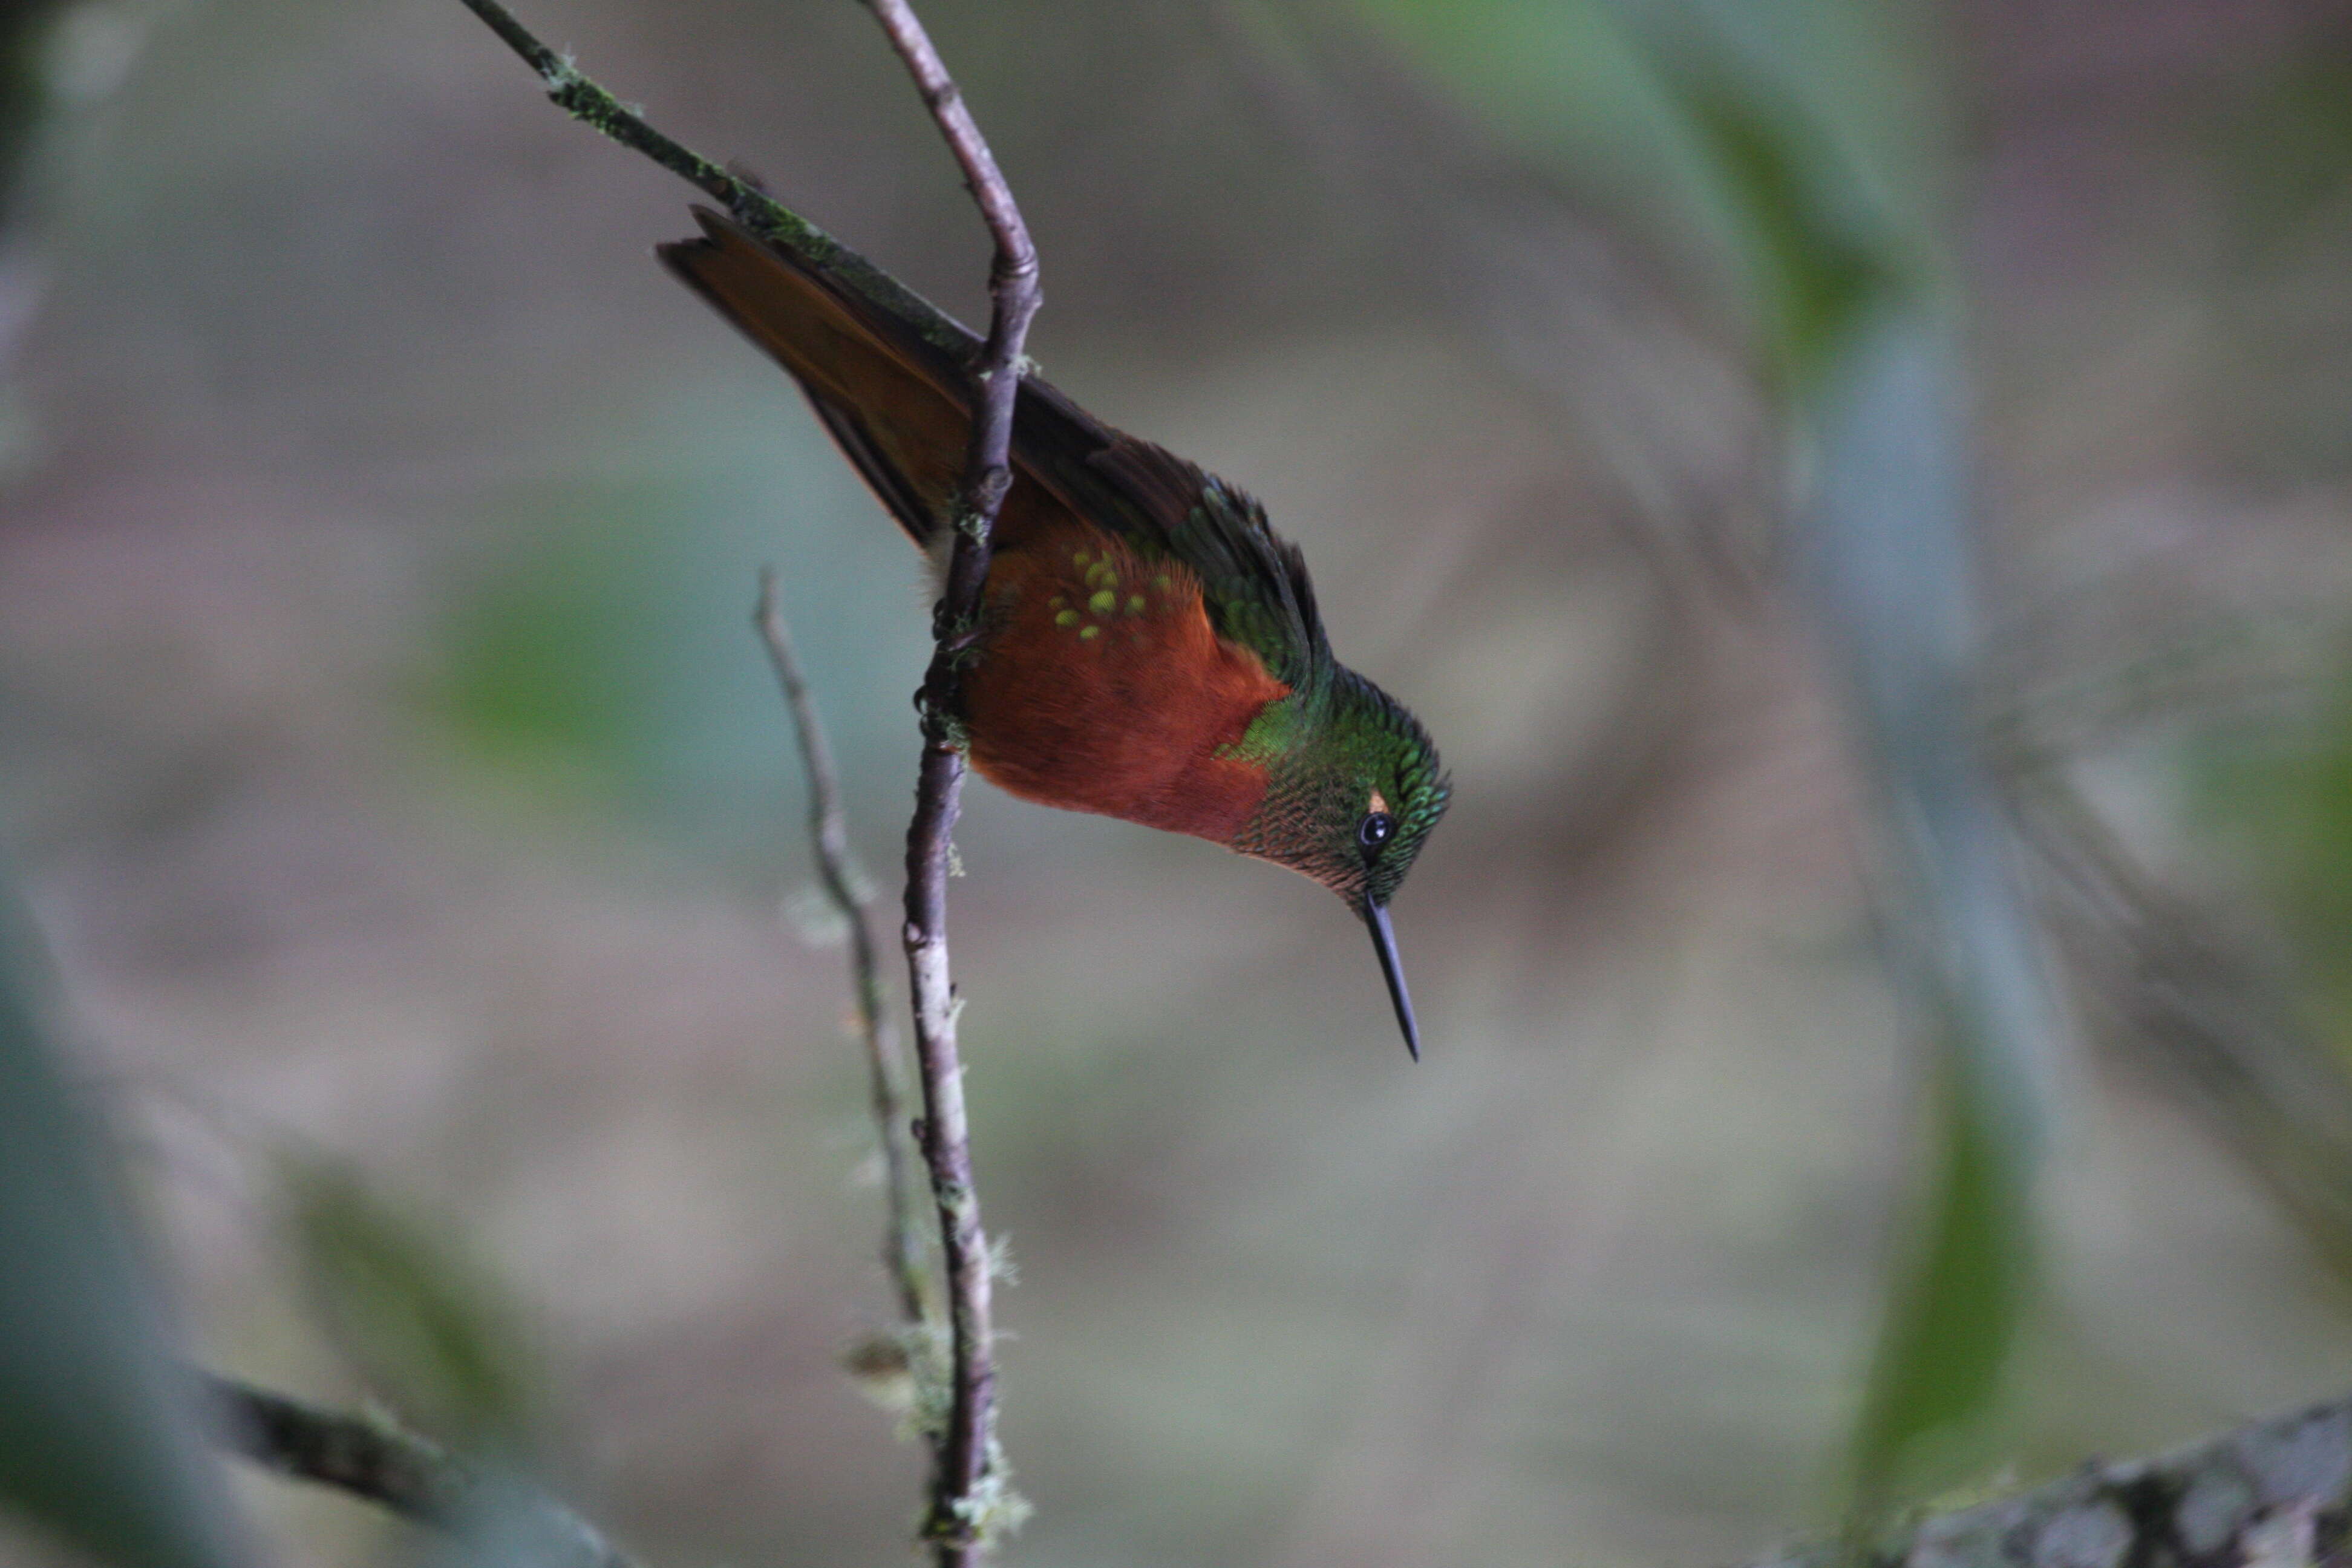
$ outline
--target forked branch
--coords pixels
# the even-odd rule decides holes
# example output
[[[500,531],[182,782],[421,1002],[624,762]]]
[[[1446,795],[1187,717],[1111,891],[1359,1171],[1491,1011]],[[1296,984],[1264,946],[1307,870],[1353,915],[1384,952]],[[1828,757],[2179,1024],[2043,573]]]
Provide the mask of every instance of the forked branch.
[[[919,694],[923,740],[916,807],[908,836],[905,944],[909,963],[916,1054],[924,1101],[920,1142],[938,1212],[950,1342],[950,1412],[935,1439],[931,1499],[924,1531],[940,1568],[968,1568],[983,1555],[990,1538],[1021,1513],[995,1447],[992,1260],[973,1179],[946,928],[946,886],[965,766],[955,715],[961,664],[976,625],[995,516],[1012,483],[1010,447],[1027,329],[1042,300],[1037,258],[1010,187],[908,0],[868,0],[957,159],[993,239],[991,329],[976,349],[970,333],[863,258],[730,172],[662,134],[528,31],[498,0],[463,0],[542,79],[551,98],[566,110],[696,184],[756,233],[913,326],[969,369],[973,412],[943,596],[934,614],[935,651]]]

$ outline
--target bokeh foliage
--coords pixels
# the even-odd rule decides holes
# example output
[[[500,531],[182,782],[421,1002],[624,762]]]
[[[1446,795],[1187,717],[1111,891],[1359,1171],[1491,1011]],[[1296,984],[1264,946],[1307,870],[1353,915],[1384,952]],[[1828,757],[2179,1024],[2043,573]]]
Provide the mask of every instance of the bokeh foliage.
[[[1792,492],[1784,540],[1791,575],[1849,702],[1849,729],[1878,793],[1887,878],[1883,946],[1912,1004],[1911,1033],[1927,1049],[1915,1148],[1921,1179],[1905,1206],[1874,1368],[1853,1441],[1853,1492],[1867,1509],[1958,1481],[1990,1462],[2032,1290],[2035,1176],[2054,1116],[2056,1014],[2043,988],[2037,932],[1994,784],[1977,748],[1979,534],[1968,380],[1958,344],[1957,304],[1941,275],[1936,205],[1934,79],[1885,17],[1834,5],[1418,6],[1399,2],[1369,6],[1511,136],[1556,163],[1601,159],[1583,184],[1607,189],[1612,162],[1644,169],[1650,216],[1665,247],[1710,246],[1753,329],[1760,375],[1782,411]],[[1616,110],[1609,137],[1543,93],[1574,97],[1570,84],[1599,89]],[[1882,84],[1900,80],[1911,100],[1890,120]]]
[[[346,1165],[313,1153],[289,1152],[277,1162],[285,1204],[283,1229],[317,1317],[350,1367],[404,1418],[462,1452],[504,1466],[527,1466],[533,1455],[538,1403],[528,1345],[514,1308],[503,1299],[489,1270],[470,1258],[455,1237],[388,1202]]]
[[[2056,1118],[2056,1013],[2044,989],[2035,918],[2019,879],[2019,857],[1977,732],[1981,660],[1969,405],[1949,310],[1885,215],[1873,214],[1796,100],[1766,66],[1722,55],[1665,58],[1693,127],[1749,222],[1748,251],[1785,383],[1804,489],[1791,510],[1797,560],[1826,646],[1852,698],[1853,734],[1880,792],[1889,877],[1886,945],[1914,1007],[1914,1030],[1934,1051],[1921,1154],[1932,1175],[1908,1224],[1916,1232],[1893,1270],[1889,1306],[1853,1449],[1857,1497],[1867,1510],[1967,1476],[1988,1460],[2032,1274],[2035,1178]]]
[[[111,1147],[59,1064],[54,993],[28,918],[8,887],[0,884],[0,1500],[68,1542],[120,1568],[245,1568],[247,1545],[233,1523],[216,1461],[205,1452],[191,1402],[193,1388],[173,1362],[173,1337],[122,1193]]]
[[[1500,761],[1528,786],[1516,815],[1478,775],[1418,892],[1431,917],[1412,939],[1452,1042],[1432,1074],[1399,1086],[1355,1056],[1364,974],[1353,940],[1326,958],[1320,911],[1195,847],[1122,834],[979,794],[965,885],[992,1195],[1014,1215],[1027,1258],[1015,1449],[1066,1495],[1051,1500],[1038,1561],[1113,1562],[1143,1511],[1201,1561],[1248,1561],[1300,1497],[1338,1496],[1360,1464],[1393,1560],[1412,1557],[1416,1499],[1431,1530],[1561,1538],[1542,1509],[1572,1522],[1595,1561],[1724,1556],[1798,1512],[1805,1458],[1861,1405],[1864,1490],[1934,1486],[1985,1454],[2024,1314],[2030,1161],[1990,993],[2031,991],[1950,695],[1929,658],[1921,726],[1906,721],[1905,652],[1968,647],[1975,366],[1927,272],[1942,233],[1935,88],[1957,57],[1887,42],[1883,22],[1948,8],[1780,0],[1711,5],[1377,0],[1362,11],[1510,155],[1666,238],[1742,329],[1809,508],[1843,479],[1835,515],[1801,509],[1780,536],[1885,804],[1882,957],[1859,946],[1794,876],[1761,900],[1811,989],[1707,1019],[1714,1056],[1622,1031],[1678,1079],[1622,1100],[1572,1064],[1611,1065],[1610,981],[1657,958],[1594,949],[1560,823],[1593,819],[1542,701],[1439,710],[1449,747]],[[391,1297],[392,1328],[341,1345],[367,1382],[437,1428],[518,1381],[484,1368],[511,1331],[448,1321],[442,1239],[415,1215],[460,1213],[544,1244],[513,1261],[593,1345],[581,1439],[651,1479],[634,1500],[686,1553],[737,1561],[838,1506],[835,1540],[867,1542],[894,1524],[901,1494],[828,1468],[845,1417],[794,1383],[791,1346],[822,1363],[865,1276],[826,1275],[824,1212],[862,1264],[866,1195],[829,1194],[843,1159],[823,1120],[855,1110],[833,1092],[832,964],[820,984],[771,939],[788,766],[743,610],[759,560],[781,554],[831,713],[873,738],[862,825],[885,865],[921,596],[898,543],[757,357],[661,289],[643,250],[677,220],[677,195],[547,112],[447,6],[212,7],[177,39],[142,121],[89,197],[78,326],[61,358],[137,384],[135,421],[183,436],[208,465],[268,469],[221,518],[299,494],[291,561],[359,494],[368,530],[403,562],[428,558],[429,626],[384,662],[428,672],[420,706],[436,736],[582,831],[462,842],[394,829],[345,780],[404,790],[399,754],[311,754],[278,735],[296,700],[229,703],[244,728],[220,740],[199,682],[162,663],[173,715],[203,732],[227,805],[197,804],[115,839],[94,807],[72,831],[145,900],[194,841],[219,887],[291,904],[289,938],[181,994],[279,999],[309,985],[311,1010],[227,1010],[237,1034],[299,1079],[295,1117],[423,1194],[326,1234],[324,1271]],[[1056,378],[1107,414],[1267,489],[1306,540],[1347,644],[1402,691],[1546,692],[1571,679],[1534,656],[1551,628],[1616,603],[1545,552],[1565,520],[1608,513],[1572,477],[1580,430],[1458,389],[1454,346],[1432,348],[1440,300],[1374,295],[1362,255],[1338,254],[1352,214],[1304,195],[1299,146],[1251,140],[1249,70],[1202,52],[1189,8],[1116,20],[1017,3],[938,19],[982,47],[972,86],[1055,225],[1046,351]],[[583,54],[926,286],[971,284],[970,224],[856,7],[719,7],[644,24],[624,5],[578,5]],[[2256,858],[2317,965],[2332,963],[2340,716],[2274,764],[2223,763],[2227,830]],[[2114,1379],[2138,1405],[2053,1379],[2075,1401],[2028,1466],[2214,1424],[2228,1399],[2279,1398],[2242,1321],[2212,1336],[2239,1347]],[[2327,243],[2335,153],[2325,56],[2226,151],[2269,265],[2294,241]],[[236,830],[318,790],[336,845],[374,841],[422,893],[353,932]],[[582,870],[727,818],[658,899]],[[1870,1259],[1897,1262],[1874,1391],[1857,1400],[1850,1365],[1865,1336],[1856,1284]],[[1524,1147],[1482,1132],[1459,1180],[1429,1179],[1483,1094],[1526,1107]],[[2282,355],[2214,395],[2280,398],[2315,438],[2340,443],[2338,404],[2285,395]],[[145,472],[173,527],[203,538],[184,454],[89,465]],[[499,1178],[592,1140],[595,1163],[564,1163],[564,1204],[531,1212]],[[379,664],[318,691],[340,734],[378,724]],[[168,759],[88,742],[87,779],[169,782]],[[1247,281],[1284,268],[1278,332],[1235,331]],[[288,596],[223,595],[211,632],[278,626]],[[59,710],[83,717],[137,684],[92,658]],[[1924,1052],[1897,1050],[1876,973],[1905,974]],[[610,1264],[632,1296],[583,1329],[577,1280]],[[1713,409],[1673,368],[1640,360],[1666,405]],[[395,982],[356,1006],[358,955],[393,953]],[[415,513],[458,518],[457,551],[414,548]],[[141,917],[159,931],[215,931],[208,901]],[[1913,1061],[1912,1117],[1885,1105],[1880,1064]],[[150,1007],[154,1056],[212,1062]],[[1640,929],[1644,892],[1611,887],[1605,925]],[[1579,1108],[1673,1105],[1646,1145],[1640,1115],[1576,1118]],[[379,601],[338,578],[324,597],[354,624]],[[2213,1271],[2273,1300],[2274,1261]],[[478,493],[446,506],[418,473],[470,475]],[[109,490],[53,534],[143,503]],[[1359,1451],[1423,1435],[1385,1473]],[[499,1101],[478,1091],[520,1068],[533,1092]],[[1672,837],[1699,846],[1723,819],[1685,816]],[[1901,1125],[1907,1179],[1873,1163]],[[331,664],[340,624],[289,660]],[[488,1123],[506,1147],[445,1162]],[[1658,671],[1637,667],[1636,697],[1666,708]],[[1890,1249],[1882,1206],[1916,1200]],[[758,995],[767,1016],[745,1024],[728,997]],[[2165,1217],[2191,1229],[2210,1188]]]

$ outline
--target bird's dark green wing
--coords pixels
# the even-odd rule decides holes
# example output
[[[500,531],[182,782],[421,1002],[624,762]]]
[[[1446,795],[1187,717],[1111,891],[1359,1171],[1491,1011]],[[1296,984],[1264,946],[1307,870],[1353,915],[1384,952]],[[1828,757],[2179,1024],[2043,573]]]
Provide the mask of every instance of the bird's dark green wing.
[[[1273,531],[1259,503],[1246,493],[1151,444],[1114,433],[1110,443],[1085,458],[1086,476],[1063,481],[1095,504],[1089,514],[1111,511],[1124,520],[1123,532],[1155,553],[1164,553],[1182,563],[1200,579],[1212,624],[1221,636],[1255,653],[1274,676],[1295,689],[1323,683],[1332,658],[1303,558],[1297,547]]]
[[[657,247],[665,265],[793,374],[841,449],[916,542],[928,544],[948,525],[970,428],[969,366],[979,357],[981,342],[942,316],[929,334],[720,214],[697,207],[702,236]],[[1016,484],[1034,482],[1077,516],[1120,535],[1146,556],[1174,558],[1200,577],[1212,622],[1222,636],[1255,652],[1276,679],[1296,689],[1320,680],[1331,659],[1304,564],[1296,548],[1273,532],[1255,500],[1171,453],[1106,426],[1050,384],[1034,377],[1024,380],[1017,403],[1013,447]]]

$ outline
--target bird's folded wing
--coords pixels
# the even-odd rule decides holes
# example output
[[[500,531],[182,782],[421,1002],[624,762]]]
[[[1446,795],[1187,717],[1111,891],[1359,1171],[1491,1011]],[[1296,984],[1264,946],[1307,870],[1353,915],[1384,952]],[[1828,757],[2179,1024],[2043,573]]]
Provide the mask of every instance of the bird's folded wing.
[[[955,353],[874,302],[844,288],[803,257],[769,244],[723,214],[697,206],[702,236],[658,247],[662,262],[793,375],[845,454],[917,544],[929,546],[948,525],[970,438],[969,367],[981,347],[969,334]],[[1024,379],[1017,405],[1014,438],[1015,490],[1003,524],[1013,531],[1064,510],[1118,533],[1146,555],[1175,558],[1200,577],[1212,622],[1221,634],[1255,652],[1276,676],[1297,687],[1328,653],[1303,564],[1295,548],[1274,533],[1255,500],[1164,449],[1111,430],[1040,378]],[[1024,479],[1046,493],[1021,496]]]

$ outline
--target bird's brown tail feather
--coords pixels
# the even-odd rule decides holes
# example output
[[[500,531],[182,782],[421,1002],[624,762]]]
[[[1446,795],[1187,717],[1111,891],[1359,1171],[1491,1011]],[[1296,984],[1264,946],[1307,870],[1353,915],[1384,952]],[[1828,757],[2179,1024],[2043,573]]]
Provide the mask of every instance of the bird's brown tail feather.
[[[877,319],[878,311],[854,303],[822,278],[718,212],[696,207],[703,237],[660,245],[656,251],[665,265],[793,375],[847,457],[916,543],[928,548],[941,532],[962,466],[970,420],[960,375],[942,350],[914,339],[911,328]]]

